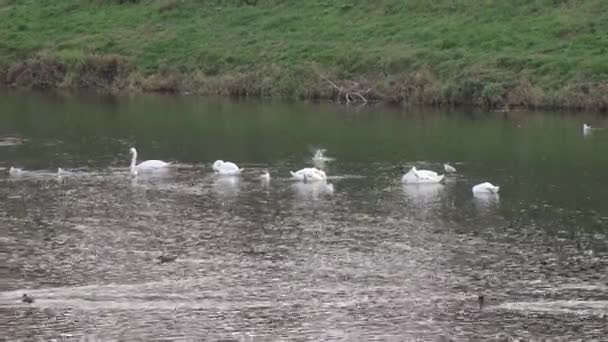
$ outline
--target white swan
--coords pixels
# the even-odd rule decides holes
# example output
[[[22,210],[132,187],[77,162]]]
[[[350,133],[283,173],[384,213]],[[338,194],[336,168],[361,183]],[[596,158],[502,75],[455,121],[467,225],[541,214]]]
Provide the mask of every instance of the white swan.
[[[67,171],[61,168],[58,168],[57,171],[57,176],[65,176],[72,175],[73,173],[69,171]]]
[[[162,169],[170,165],[171,164],[160,160],[150,160],[144,161],[139,164],[136,164],[137,156],[137,151],[134,147],[130,147],[130,152],[132,156],[130,167],[130,173],[136,176],[138,172],[153,171],[157,170]]]
[[[443,164],[445,172],[448,173],[453,173],[457,171],[456,168],[446,163]]]
[[[473,186],[472,190],[474,194],[494,194],[498,193],[500,188],[499,186],[495,186],[492,184],[488,182],[484,182]]]
[[[327,179],[326,173],[323,171],[313,167],[314,168],[306,168],[299,170],[295,172],[290,171],[291,176],[295,179],[301,181],[307,182],[326,181]]]
[[[591,126],[586,124],[585,122],[583,125],[583,134],[586,135],[590,134],[592,129],[592,127]]]
[[[239,169],[239,168],[235,163],[229,162],[225,162],[221,160],[218,160],[214,162],[213,166],[213,170],[217,173],[221,175],[238,175],[244,169]]]
[[[266,171],[264,174],[260,175],[260,178],[263,182],[268,183],[270,180],[270,176],[269,172]]]
[[[435,183],[440,183],[443,179],[445,175],[438,175],[436,172],[427,170],[418,170],[413,166],[407,173],[403,175],[402,180],[403,183],[410,184]]]
[[[16,168],[11,166],[9,170],[9,175],[12,176],[19,176],[24,174],[24,171],[20,168]]]

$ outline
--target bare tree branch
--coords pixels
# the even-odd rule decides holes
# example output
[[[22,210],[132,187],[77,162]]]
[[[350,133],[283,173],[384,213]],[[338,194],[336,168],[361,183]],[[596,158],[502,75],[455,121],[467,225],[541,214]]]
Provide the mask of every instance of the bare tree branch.
[[[348,95],[352,95],[351,94],[360,98],[363,103],[367,103],[368,102],[366,98],[361,94],[358,92],[354,92]]]
[[[352,103],[360,102],[367,105],[368,101],[364,94],[367,95],[371,90],[371,88],[363,89],[360,83],[355,81],[347,81],[345,85],[339,86],[334,82],[327,77],[320,73],[319,72],[319,77],[320,77],[331,85],[337,92],[336,102],[341,103],[345,103],[348,105]]]

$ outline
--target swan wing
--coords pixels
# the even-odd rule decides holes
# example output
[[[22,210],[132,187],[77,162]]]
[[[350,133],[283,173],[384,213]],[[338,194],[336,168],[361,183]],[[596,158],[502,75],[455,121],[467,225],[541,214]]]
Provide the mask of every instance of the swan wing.
[[[438,175],[436,172],[427,170],[417,170],[413,168],[402,177],[402,183],[438,183],[442,181],[445,175]]]
[[[416,168],[411,168],[407,173],[403,175],[402,180],[403,183],[417,183],[419,182],[419,178],[415,169]]]
[[[291,174],[294,179],[299,180],[304,180],[306,176],[308,176],[310,173],[311,168],[304,168],[294,172],[290,171]]]
[[[418,179],[418,183],[439,183],[443,180],[444,176],[445,175],[438,175],[436,176],[429,176],[421,177]]]
[[[327,178],[326,174],[324,171],[314,168],[312,169],[311,170],[311,178],[314,180],[326,180]]]
[[[163,168],[169,165],[169,163],[159,160],[149,160],[142,162],[135,167],[139,171],[146,170],[150,170],[154,169]]]
[[[476,185],[471,190],[475,193],[496,193],[499,191],[500,187],[494,185],[488,182],[484,182]]]
[[[425,179],[433,179],[438,177],[438,175],[436,172],[428,170],[417,170],[416,173],[418,176],[419,177]]]
[[[326,178],[321,174],[317,173],[313,173],[309,175],[307,175],[307,180],[315,182],[324,181]]]
[[[231,162],[224,162],[219,168],[219,173],[223,175],[236,175],[240,173],[242,169],[239,169],[237,165],[235,163]]]
[[[297,172],[299,172],[300,171],[292,172],[294,171],[290,171],[290,173],[292,177],[293,178],[298,180],[302,180],[303,178],[303,176]]]

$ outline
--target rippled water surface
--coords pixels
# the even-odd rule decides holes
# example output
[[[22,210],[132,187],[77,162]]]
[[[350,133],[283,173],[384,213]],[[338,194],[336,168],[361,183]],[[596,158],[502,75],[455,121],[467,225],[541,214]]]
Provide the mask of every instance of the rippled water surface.
[[[0,93],[0,249],[3,273],[0,282],[0,335],[9,341],[45,340],[194,341],[304,341],[505,340],[519,338],[607,339],[608,328],[608,130],[597,129],[583,136],[582,122],[608,128],[607,118],[567,113],[488,113],[482,112],[344,108],[328,105],[247,102],[163,97],[110,98],[106,97]],[[401,185],[402,166],[442,171],[444,161],[459,169],[440,185],[408,186]],[[312,165],[316,149],[326,149],[325,155],[334,158],[319,165],[329,174],[328,184],[291,181],[289,171]],[[161,159],[175,162],[165,173],[130,176],[128,147],[136,146],[142,159]],[[236,161],[244,170],[240,177],[218,177],[210,169],[215,159]],[[500,196],[475,198],[470,187],[485,180],[501,186]],[[159,255],[177,255],[177,261],[159,264]],[[10,176],[10,166],[23,168],[24,174]],[[258,178],[266,169],[272,177],[268,184]],[[30,304],[20,301],[24,292],[36,300]],[[58,166],[68,171],[58,177]],[[479,295],[485,299],[480,310]]]

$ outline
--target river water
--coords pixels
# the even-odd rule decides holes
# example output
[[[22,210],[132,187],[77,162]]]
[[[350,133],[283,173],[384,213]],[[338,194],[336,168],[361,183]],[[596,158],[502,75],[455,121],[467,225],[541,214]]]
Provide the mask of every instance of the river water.
[[[0,93],[0,253],[2,261],[0,289],[0,335],[7,341],[449,341],[531,339],[608,340],[608,130],[596,129],[584,136],[582,123],[608,128],[608,118],[581,113],[489,113],[483,111],[340,107],[328,104],[253,102],[155,96],[117,97]],[[400,181],[403,166],[442,171],[444,161],[458,168],[441,185],[403,186]],[[130,146],[137,146],[141,159],[161,159],[175,162],[165,173],[131,176],[128,171]],[[328,184],[291,181],[289,171],[313,165],[312,157],[319,148],[331,159],[319,165],[329,174]],[[216,158],[236,162],[245,169],[239,178],[214,176],[211,165]],[[487,180],[501,187],[499,197],[473,197],[471,186]],[[159,264],[159,255],[177,255],[177,261]],[[10,166],[24,169],[23,175],[9,176]],[[272,177],[267,184],[258,178],[266,169]],[[20,301],[24,292],[36,300],[30,304]],[[58,166],[69,172],[58,177]]]

